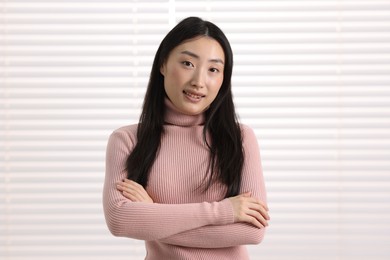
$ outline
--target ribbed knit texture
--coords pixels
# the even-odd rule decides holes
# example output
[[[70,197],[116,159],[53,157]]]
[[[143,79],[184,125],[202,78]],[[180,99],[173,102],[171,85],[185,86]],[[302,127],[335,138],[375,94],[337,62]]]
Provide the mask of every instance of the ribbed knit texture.
[[[113,235],[145,240],[147,252],[146,260],[206,259],[215,260],[242,260],[249,259],[245,244],[259,244],[263,238],[265,230],[243,223],[234,223],[234,214],[230,199],[224,199],[226,188],[218,183],[214,183],[207,191],[203,192],[202,182],[207,175],[209,155],[207,147],[202,138],[204,115],[190,116],[182,114],[175,109],[171,102],[166,99],[165,130],[161,140],[161,147],[155,162],[151,170],[147,191],[155,203],[132,202],[123,196],[116,188],[116,182],[120,181],[127,176],[125,163],[136,142],[137,125],[124,126],[114,131],[108,140],[106,159],[106,175],[103,196],[103,204],[107,225]],[[253,195],[266,202],[266,195],[257,140],[252,129],[242,124],[243,144],[245,155],[241,192],[251,191]]]

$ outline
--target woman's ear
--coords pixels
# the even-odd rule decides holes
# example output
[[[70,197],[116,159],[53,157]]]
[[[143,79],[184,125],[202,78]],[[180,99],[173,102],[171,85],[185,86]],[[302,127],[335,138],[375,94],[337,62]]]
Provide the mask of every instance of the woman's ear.
[[[165,72],[166,68],[165,63],[160,67],[160,72],[165,78]]]

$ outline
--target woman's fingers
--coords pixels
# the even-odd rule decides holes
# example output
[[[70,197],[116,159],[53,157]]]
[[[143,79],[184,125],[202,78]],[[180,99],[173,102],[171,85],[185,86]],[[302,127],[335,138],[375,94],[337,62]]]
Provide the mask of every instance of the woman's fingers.
[[[261,214],[266,220],[270,220],[270,217],[268,213],[269,210],[268,209],[262,201],[256,199],[254,200],[256,201],[249,205],[249,208],[255,210]]]
[[[143,201],[144,199],[144,195],[143,193],[145,192],[142,186],[138,185],[134,182],[126,179],[124,182],[127,184],[127,188],[126,192],[129,192],[134,195],[133,196],[137,198],[138,201]]]
[[[126,179],[124,181],[120,182],[117,183],[117,189],[122,192],[123,195],[127,198],[134,202],[146,202],[153,203],[153,201],[149,195],[143,187],[143,186],[133,181]]]
[[[257,198],[257,203],[258,203],[263,206],[263,208],[267,211],[269,211],[269,209],[267,205],[265,205],[267,204],[262,201],[258,199]]]
[[[264,225],[255,218],[255,217],[249,215],[245,217],[245,221],[242,222],[246,222],[255,226],[259,228],[263,228],[266,226]]]
[[[250,210],[246,213],[250,216],[253,217],[256,221],[257,222],[263,227],[268,226],[268,221],[267,221],[268,219],[260,213],[258,211],[254,210]]]
[[[144,200],[139,196],[139,194],[130,189],[126,190],[124,190],[123,193],[124,196],[134,202],[140,202]]]
[[[268,226],[268,221],[270,218],[268,214],[268,207],[263,202],[256,198],[250,197],[250,193],[244,193],[237,196],[229,198],[233,206],[234,213],[235,217],[235,222],[244,222],[249,223],[255,226],[260,228]]]
[[[130,200],[135,202],[142,201],[142,199],[136,190],[133,189],[127,185],[123,183],[118,183],[117,185],[117,189],[122,192],[122,193],[126,198],[130,199]]]

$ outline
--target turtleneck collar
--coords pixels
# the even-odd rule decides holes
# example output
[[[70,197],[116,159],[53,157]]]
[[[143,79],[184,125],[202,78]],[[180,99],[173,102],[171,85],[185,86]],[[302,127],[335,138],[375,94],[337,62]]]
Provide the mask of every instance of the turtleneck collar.
[[[205,116],[204,113],[203,113],[196,115],[187,115],[180,112],[166,96],[165,99],[165,104],[166,108],[164,118],[165,123],[173,125],[188,127],[190,126],[203,125],[205,120]]]

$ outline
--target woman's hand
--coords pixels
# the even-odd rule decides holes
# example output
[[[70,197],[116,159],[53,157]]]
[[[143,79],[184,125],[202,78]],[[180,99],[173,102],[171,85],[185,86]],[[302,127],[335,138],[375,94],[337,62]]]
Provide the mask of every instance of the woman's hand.
[[[234,222],[245,222],[253,225],[259,228],[264,228],[262,227],[269,226],[267,220],[271,219],[268,214],[268,208],[265,203],[256,198],[252,197],[250,192],[247,192],[234,197],[229,198],[233,206],[234,214]]]
[[[152,199],[143,187],[143,186],[131,180],[127,179],[117,183],[117,189],[122,192],[123,195],[130,200],[134,202],[142,202],[153,203]]]

